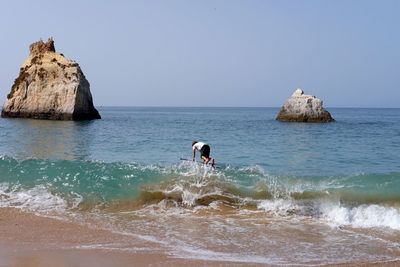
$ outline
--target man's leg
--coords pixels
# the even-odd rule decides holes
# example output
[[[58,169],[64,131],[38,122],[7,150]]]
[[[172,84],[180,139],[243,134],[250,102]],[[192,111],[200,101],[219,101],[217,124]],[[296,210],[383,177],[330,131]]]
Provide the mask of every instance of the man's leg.
[[[204,156],[202,158],[205,164],[209,164],[207,163],[209,162],[211,158],[208,157],[208,158]]]

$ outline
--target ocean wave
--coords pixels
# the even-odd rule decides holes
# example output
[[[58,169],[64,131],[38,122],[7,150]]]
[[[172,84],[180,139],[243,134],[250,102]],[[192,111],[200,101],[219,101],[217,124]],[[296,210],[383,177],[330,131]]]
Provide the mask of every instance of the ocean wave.
[[[51,212],[57,212],[62,213],[66,211],[68,206],[67,201],[66,201],[60,197],[53,194],[46,189],[45,186],[40,185],[29,189],[24,189],[20,186],[11,186],[5,182],[0,185],[0,207],[9,207],[18,208],[30,211],[46,213]],[[76,199],[79,203],[79,198]],[[79,204],[77,203],[75,205]]]
[[[397,230],[400,230],[400,209],[393,207],[387,207],[380,205],[363,205],[352,207],[348,207],[340,205],[335,205],[329,204],[322,207],[322,218],[326,220],[331,224],[335,226],[350,226],[360,228],[376,228],[385,227]]]
[[[260,210],[278,216],[305,216],[324,220],[333,225],[350,225],[356,227],[387,227],[400,230],[400,173],[378,174],[361,174],[337,177],[299,177],[272,175],[259,166],[236,167],[227,165],[217,169],[188,161],[166,166],[154,164],[145,165],[136,163],[85,161],[71,161],[61,160],[57,161],[34,159],[19,160],[5,156],[0,156],[0,207],[20,207],[28,210],[45,212],[52,211],[79,210],[83,211],[98,210],[117,212],[133,211],[162,203],[166,208],[171,207],[190,211],[200,207],[206,207],[217,210],[221,205],[236,210]]]
[[[359,228],[390,228],[396,230],[400,230],[400,208],[397,207],[373,204],[365,204],[352,206],[350,205],[345,205],[338,202],[320,201],[298,201],[291,199],[278,199],[276,200],[268,200],[260,201],[258,208],[267,212],[270,213],[281,216],[291,216],[296,215],[311,218],[321,219],[330,225],[335,227],[348,226]]]

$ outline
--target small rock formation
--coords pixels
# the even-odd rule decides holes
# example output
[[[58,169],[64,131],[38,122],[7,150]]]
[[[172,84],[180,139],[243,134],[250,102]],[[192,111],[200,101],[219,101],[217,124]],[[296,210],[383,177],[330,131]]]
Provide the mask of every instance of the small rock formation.
[[[322,107],[323,101],[319,99],[314,96],[304,94],[303,90],[299,88],[292,95],[285,103],[281,109],[276,119],[280,121],[291,122],[330,122],[334,121],[330,113]]]
[[[58,120],[82,120],[101,119],[100,115],[93,105],[92,96],[90,90],[90,86],[78,64],[74,61],[68,59],[55,51],[54,42],[50,37],[46,43],[41,40],[30,45],[30,54],[21,67],[19,75],[15,80],[1,113],[1,117],[13,117]]]

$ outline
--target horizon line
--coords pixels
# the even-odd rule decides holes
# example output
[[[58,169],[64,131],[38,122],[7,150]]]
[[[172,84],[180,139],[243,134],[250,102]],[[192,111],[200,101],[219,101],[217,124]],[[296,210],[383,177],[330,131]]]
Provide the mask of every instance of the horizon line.
[[[231,106],[176,106],[150,105],[99,105],[95,105],[96,108],[109,107],[122,108],[126,108],[130,107],[135,108],[278,108],[278,109],[282,107],[282,106]],[[376,107],[378,106],[373,107],[347,106],[332,106],[328,107],[323,107],[326,109],[342,109],[340,108],[347,109],[355,108],[360,109],[400,109],[400,107]]]

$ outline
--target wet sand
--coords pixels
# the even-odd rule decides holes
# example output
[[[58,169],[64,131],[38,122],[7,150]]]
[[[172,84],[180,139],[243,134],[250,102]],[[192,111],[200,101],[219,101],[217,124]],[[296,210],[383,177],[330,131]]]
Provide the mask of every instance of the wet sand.
[[[173,258],[166,249],[157,244],[131,236],[113,233],[109,231],[90,227],[51,218],[41,217],[12,208],[0,208],[0,267],[15,267],[24,266],[28,267],[67,266],[87,267],[124,266],[261,266],[261,264],[253,264],[197,260]],[[375,263],[359,263],[339,265],[328,265],[332,266],[400,266],[400,261],[395,262]],[[99,244],[103,248],[98,248]]]
[[[24,266],[28,267],[67,266],[103,267],[110,266],[192,266],[244,266],[245,264],[226,262],[217,262],[174,258],[167,254],[166,250],[154,243],[100,229],[93,228],[51,218],[41,217],[12,208],[0,208],[0,267],[15,267]],[[95,247],[100,244],[103,246],[112,245],[121,249],[100,249]]]

